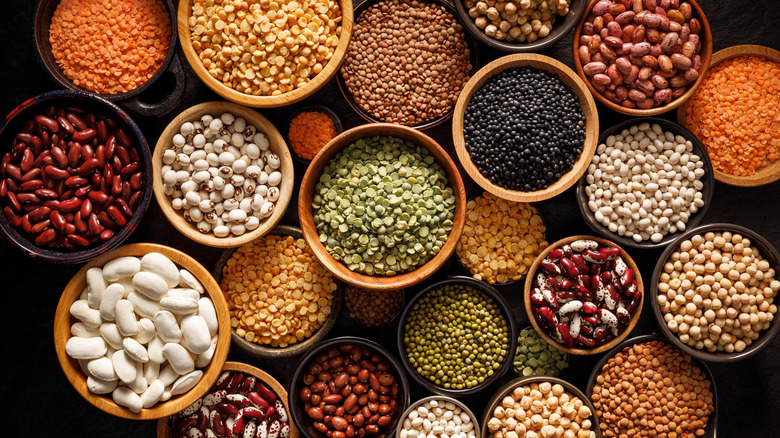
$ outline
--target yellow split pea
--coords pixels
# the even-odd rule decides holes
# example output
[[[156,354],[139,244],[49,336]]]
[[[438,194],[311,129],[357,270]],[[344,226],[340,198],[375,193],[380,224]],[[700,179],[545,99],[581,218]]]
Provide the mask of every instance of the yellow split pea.
[[[330,314],[336,288],[336,283],[331,273],[326,270],[314,256],[304,239],[296,239],[291,236],[266,235],[237,249],[222,269],[221,287],[229,307],[232,326],[238,335],[251,342],[282,348],[306,339],[322,326]]]

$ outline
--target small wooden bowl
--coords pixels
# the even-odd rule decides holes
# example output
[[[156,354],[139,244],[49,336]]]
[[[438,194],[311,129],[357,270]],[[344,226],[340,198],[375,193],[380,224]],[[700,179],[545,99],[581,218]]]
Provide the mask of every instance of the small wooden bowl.
[[[221,371],[233,371],[256,377],[260,381],[265,383],[273,390],[284,405],[289,413],[290,409],[286,388],[281,384],[272,376],[266,372],[254,366],[245,363],[232,361],[226,361]],[[170,426],[170,419],[166,417],[158,419],[157,425],[157,438],[172,438]],[[300,434],[298,429],[293,421],[288,421],[290,432],[289,438],[299,438]]]
[[[262,345],[245,339],[237,334],[235,330],[231,329],[232,344],[258,360],[265,360],[284,359],[300,355],[309,350],[315,345],[326,337],[337,321],[344,299],[344,286],[336,279],[337,288],[335,292],[330,314],[324,324],[308,338],[286,347],[275,347]],[[212,274],[218,285],[221,284],[223,267],[231,258],[233,253],[241,246],[237,247],[224,249],[213,269]],[[286,225],[277,225],[268,234],[282,236],[291,236],[297,239],[304,237],[299,228]]]
[[[574,65],[578,75],[585,83],[588,89],[599,102],[609,109],[624,114],[637,117],[658,115],[676,108],[688,100],[702,83],[710,66],[710,61],[713,51],[713,40],[710,26],[704,12],[695,0],[686,0],[693,8],[693,17],[700,21],[702,29],[699,35],[702,47],[700,52],[701,60],[701,66],[697,80],[684,94],[665,105],[648,109],[632,108],[627,108],[609,100],[596,90],[588,79],[584,72],[578,55],[579,41],[583,25],[594,6],[599,0],[590,0],[583,16],[575,29],[573,40],[573,53]]]
[[[470,408],[463,402],[452,397],[441,395],[430,395],[414,402],[404,411],[400,417],[401,421],[397,425],[395,433],[395,438],[402,438],[403,420],[407,419],[411,412],[427,402],[432,401],[438,401],[444,403],[452,403],[461,409],[461,411],[466,413],[474,426],[475,438],[480,438],[483,436],[479,427],[479,420]]]
[[[230,345],[230,324],[227,305],[218,284],[206,269],[192,257],[174,248],[152,243],[135,243],[122,246],[93,260],[81,268],[65,287],[58,304],[54,318],[54,342],[58,360],[67,378],[79,394],[90,403],[101,410],[115,416],[135,420],[147,420],[165,417],[182,410],[204,395],[217,379],[226,360]],[[100,395],[90,392],[87,386],[87,378],[81,369],[79,361],[68,356],[65,350],[66,343],[71,336],[71,325],[79,320],[70,315],[70,307],[79,297],[86,286],[86,271],[92,267],[102,267],[109,261],[119,257],[128,256],[140,257],[152,252],[158,252],[169,258],[181,268],[188,270],[200,281],[216,309],[219,326],[218,342],[216,350],[210,363],[202,370],[204,374],[200,381],[189,391],[136,413],[114,402],[110,394]]]
[[[636,325],[641,315],[645,296],[645,290],[640,271],[633,259],[619,246],[609,240],[598,237],[586,235],[574,235],[560,240],[552,244],[535,259],[527,277],[531,281],[526,281],[524,285],[524,302],[527,315],[534,328],[543,339],[560,350],[573,355],[594,355],[609,350],[626,338]],[[563,245],[582,239],[594,240],[603,246],[611,246],[621,248],[620,256],[634,273],[638,290],[642,292],[642,298],[628,325],[622,333],[611,341],[593,348],[567,347],[558,342],[547,334],[546,330],[540,326],[534,314],[530,296],[535,283],[536,274],[539,269],[539,263],[553,250]]]
[[[771,183],[780,179],[780,159],[776,161],[748,176],[737,176],[713,169],[715,180],[734,186],[745,187],[755,187],[765,185]],[[757,45],[738,45],[721,50],[715,53],[712,57],[709,68],[711,68],[724,61],[741,56],[754,56],[761,57],[776,63],[780,63],[780,51],[775,50],[768,47]],[[678,107],[676,116],[678,123],[693,131],[697,128],[686,124],[686,117],[688,109],[688,104]]]
[[[329,117],[333,122],[336,135],[340,134],[344,130],[343,125],[338,115],[330,108],[321,104],[309,104],[311,105],[306,105],[294,111],[287,120],[284,126],[284,135],[285,139],[288,143],[289,149],[292,153],[292,155],[295,160],[308,166],[311,161],[311,158],[305,158],[297,153],[290,139],[290,129],[292,122],[299,114],[309,112],[319,112]]]
[[[465,171],[479,186],[499,197],[517,202],[537,202],[551,198],[563,192],[574,184],[585,172],[596,149],[599,130],[599,122],[596,104],[591,94],[587,91],[585,83],[566,65],[550,57],[534,54],[512,54],[495,60],[480,69],[468,82],[461,93],[456,105],[452,123],[453,141],[458,158]],[[586,119],[586,136],[580,156],[569,171],[562,175],[560,179],[541,190],[526,192],[505,189],[495,184],[482,175],[472,160],[465,144],[464,129],[465,112],[472,97],[489,78],[507,69],[526,66],[555,74],[579,98],[579,102]]]
[[[283,217],[288,206],[294,190],[294,168],[291,154],[283,137],[270,121],[252,109],[234,103],[222,101],[213,101],[201,103],[187,109],[174,118],[167,126],[158,139],[152,158],[154,177],[153,183],[155,199],[168,220],[174,227],[191,240],[206,246],[220,248],[236,247],[262,236],[273,228]],[[238,236],[232,234],[221,238],[211,233],[202,233],[197,229],[196,224],[185,219],[181,212],[174,209],[171,204],[171,199],[164,191],[162,176],[162,153],[171,147],[173,136],[179,132],[180,127],[184,122],[199,120],[204,114],[219,115],[224,112],[230,112],[236,116],[245,118],[247,122],[266,134],[270,142],[270,149],[280,157],[281,165],[282,181],[279,186],[280,192],[271,216],[263,220],[258,228]]]
[[[179,40],[186,59],[198,77],[213,91],[222,97],[228,100],[244,106],[260,108],[273,108],[289,105],[309,97],[325,85],[336,73],[342,62],[351,38],[353,23],[353,7],[352,0],[338,0],[342,16],[340,23],[342,28],[338,44],[331,58],[320,72],[306,84],[289,92],[274,96],[256,96],[243,93],[225,85],[222,81],[212,77],[204,66],[192,44],[189,20],[192,14],[193,0],[184,0],[179,2],[177,19]]]
[[[304,237],[316,256],[326,268],[343,281],[367,289],[402,289],[416,284],[432,275],[453,253],[465,221],[466,199],[465,186],[456,166],[446,151],[431,138],[415,129],[395,124],[378,123],[358,126],[342,133],[330,142],[315,156],[307,170],[301,185],[298,206],[300,221]],[[392,276],[373,276],[351,271],[347,266],[333,258],[319,239],[319,233],[314,223],[312,204],[315,188],[325,166],[341,150],[357,140],[376,136],[391,136],[403,139],[427,149],[445,171],[450,186],[456,199],[453,225],[447,240],[437,255],[424,264],[411,271]]]

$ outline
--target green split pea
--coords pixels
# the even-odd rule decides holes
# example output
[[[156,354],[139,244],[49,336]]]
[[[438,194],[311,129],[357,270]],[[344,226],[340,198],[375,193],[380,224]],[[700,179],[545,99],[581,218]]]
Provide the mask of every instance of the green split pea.
[[[313,203],[314,220],[321,241],[331,256],[343,263],[351,270],[369,275],[394,275],[415,269],[436,255],[442,248],[453,226],[455,198],[444,171],[427,149],[395,137],[379,136],[357,140],[339,152],[324,168],[315,188]]]
[[[557,377],[562,371],[568,367],[568,355],[547,342],[532,328],[527,328],[522,330],[518,339],[517,349],[513,362],[513,368],[514,372],[521,376],[548,376]]]

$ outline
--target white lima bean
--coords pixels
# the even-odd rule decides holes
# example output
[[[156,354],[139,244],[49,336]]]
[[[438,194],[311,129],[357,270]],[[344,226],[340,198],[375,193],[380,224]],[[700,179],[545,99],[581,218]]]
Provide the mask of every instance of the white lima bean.
[[[217,345],[217,317],[213,302],[205,295],[203,286],[191,272],[181,268],[161,253],[149,253],[142,258],[127,256],[108,261],[102,268],[91,268],[86,275],[87,286],[70,308],[70,312],[76,321],[70,328],[71,335],[66,344],[66,353],[78,361],[87,378],[87,389],[96,394],[110,394],[116,403],[136,413],[189,390],[201,379],[203,372],[199,370],[210,363]]]
[[[705,205],[702,194],[704,170],[704,161],[694,153],[691,141],[664,129],[659,124],[640,123],[608,137],[605,142],[599,145],[586,174],[585,192],[588,199],[588,207],[597,221],[618,235],[631,238],[636,242],[650,241],[658,244],[667,234],[685,230],[690,217]]]
[[[408,416],[403,421],[400,433],[400,438],[410,438],[441,437],[445,435],[451,438],[475,438],[476,432],[473,421],[466,411],[454,402],[446,399],[434,398],[423,402],[409,412]]]
[[[217,237],[237,236],[256,229],[264,219],[271,216],[277,197],[265,195],[272,188],[277,189],[282,180],[280,157],[271,150],[268,137],[243,118],[225,113],[219,116],[205,115],[198,120],[187,121],[181,125],[179,132],[173,137],[170,148],[163,152],[162,178],[164,190],[171,198],[172,208],[180,211],[187,220],[194,223],[200,232],[213,234]]]

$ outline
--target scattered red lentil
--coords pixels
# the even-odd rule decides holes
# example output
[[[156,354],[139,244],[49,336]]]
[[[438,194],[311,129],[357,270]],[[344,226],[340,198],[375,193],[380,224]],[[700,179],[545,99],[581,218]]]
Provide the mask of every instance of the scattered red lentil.
[[[740,56],[722,62],[711,68],[702,84],[687,104],[685,125],[700,139],[707,149],[714,168],[722,172],[738,176],[750,175],[780,158],[780,64],[755,56]]]
[[[163,63],[169,48],[171,33],[170,19],[164,3],[159,0],[62,0],[58,5],[52,18],[49,38],[54,58],[67,77],[75,84],[89,91],[104,94],[118,94],[134,90],[151,78]]]
[[[318,111],[304,111],[293,118],[290,125],[288,137],[291,145],[295,153],[303,159],[312,159],[326,143],[336,136],[337,132],[333,121],[328,115]]]

